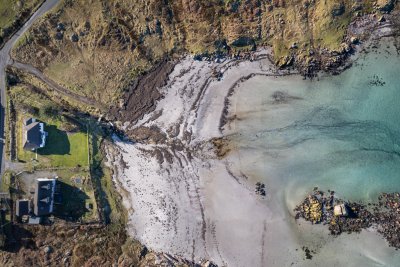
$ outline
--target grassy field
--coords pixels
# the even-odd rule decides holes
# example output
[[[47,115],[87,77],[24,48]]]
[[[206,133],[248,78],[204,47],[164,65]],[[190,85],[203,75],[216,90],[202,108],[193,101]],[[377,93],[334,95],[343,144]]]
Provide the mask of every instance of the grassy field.
[[[44,1],[40,0],[23,0],[25,1],[17,0],[0,0],[0,28],[5,28],[11,26],[16,19],[20,14],[29,10],[32,10],[42,2]]]
[[[56,206],[55,215],[61,218],[75,220],[79,219],[83,221],[88,221],[97,219],[97,207],[95,199],[94,192],[90,179],[89,172],[85,171],[58,170],[57,173],[59,177],[59,184],[61,185],[62,199],[61,205]]]
[[[88,167],[88,135],[84,128],[77,131],[69,132],[62,130],[64,123],[60,117],[52,118],[47,117],[36,114],[18,114],[17,131],[17,150],[18,159],[25,162],[30,163],[30,162],[37,167],[62,167],[66,168],[81,167]],[[46,141],[46,146],[35,151],[28,151],[23,149],[22,138],[22,128],[24,119],[29,117],[32,116],[45,123],[45,130],[48,134]]]
[[[32,197],[31,192],[34,187],[35,181],[38,177],[47,178],[52,178],[57,177],[57,187],[59,187],[61,193],[61,197],[55,197],[54,216],[61,219],[69,221],[91,221],[98,220],[97,205],[89,171],[82,169],[61,169],[57,170],[49,171],[46,170],[21,173],[15,177],[14,181],[18,181],[19,190],[12,190],[12,197],[14,200],[21,197],[24,198],[28,198]],[[3,191],[8,192],[11,186],[9,177],[12,174],[7,172],[3,177]]]
[[[30,162],[34,159],[35,164],[40,167],[88,167],[88,156],[87,133],[84,132],[68,133],[59,129],[61,122],[56,120],[46,120],[46,118],[37,118],[45,123],[45,130],[48,134],[45,147],[37,150],[37,154],[35,151],[27,151],[23,149],[22,138],[22,127],[24,118],[21,114],[17,123],[18,135],[17,145],[18,153],[18,159],[21,161]]]
[[[18,27],[22,25],[22,23],[44,0],[0,0],[0,44],[4,37],[8,36],[12,32]]]
[[[308,1],[291,0],[283,1],[251,1],[225,0],[193,1],[198,8],[192,9],[176,0],[156,4],[156,1],[124,0],[105,1],[93,0],[89,5],[84,1],[67,1],[47,15],[49,19],[41,21],[29,31],[28,42],[21,42],[13,51],[14,58],[41,68],[47,76],[75,93],[90,97],[103,105],[117,104],[130,83],[142,73],[150,70],[154,65],[167,56],[172,58],[187,52],[194,54],[212,53],[223,48],[217,48],[216,41],[225,41],[234,52],[251,50],[252,46],[237,46],[237,40],[248,38],[258,45],[269,45],[273,47],[275,61],[279,62],[287,56],[295,55],[305,63],[319,58],[319,54],[325,50],[338,51],[347,40],[346,33],[349,23],[357,17],[374,11],[375,1],[370,0],[352,1],[328,1],[324,0]],[[57,30],[54,26],[55,21],[62,22],[67,26],[63,32],[62,41],[56,39]],[[70,37],[74,34],[79,34],[79,41],[72,41]]]
[[[24,191],[29,192],[35,179],[39,177],[53,177],[58,176],[62,198],[58,200],[54,215],[59,218],[74,221],[78,220],[87,221],[98,220],[97,204],[95,196],[95,188],[93,187],[89,153],[89,143],[90,150],[95,149],[98,155],[97,142],[90,145],[91,136],[98,134],[93,130],[89,132],[85,122],[77,121],[73,114],[66,112],[61,104],[53,101],[53,96],[39,83],[31,84],[25,80],[26,76],[21,76],[20,82],[10,84],[7,91],[8,99],[13,103],[16,113],[16,151],[18,160],[28,172],[21,174],[21,182],[24,186]],[[22,138],[24,119],[33,117],[45,123],[45,130],[48,134],[45,147],[34,151],[27,151],[23,149]]]
[[[89,167],[88,156],[88,136],[86,127],[72,123],[65,118],[61,113],[61,108],[56,105],[48,98],[44,95],[37,92],[23,85],[19,86],[14,86],[8,91],[9,96],[15,104],[17,112],[17,121],[16,125],[17,135],[17,151],[18,159],[31,164],[36,167],[42,168],[57,167],[69,168],[78,167]],[[23,119],[33,117],[45,123],[45,130],[48,134],[45,147],[37,150],[37,154],[35,151],[27,151],[23,149],[22,138],[22,133]]]
[[[0,27],[3,28],[4,28],[11,25],[16,17],[18,8],[14,0],[0,0]]]

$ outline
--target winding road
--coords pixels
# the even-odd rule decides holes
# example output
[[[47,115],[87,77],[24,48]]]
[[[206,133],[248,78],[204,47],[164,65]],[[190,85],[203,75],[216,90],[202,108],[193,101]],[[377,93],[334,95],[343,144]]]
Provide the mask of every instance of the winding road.
[[[4,171],[5,163],[5,155],[4,146],[5,134],[4,130],[5,124],[6,99],[6,95],[5,91],[6,87],[6,75],[5,70],[7,66],[12,64],[12,60],[10,54],[11,51],[21,35],[22,35],[32,26],[35,21],[48,11],[54,7],[58,4],[60,0],[46,0],[39,8],[21,28],[8,40],[0,51],[0,101],[1,105],[0,116],[0,138],[3,140],[0,143],[0,152],[1,158],[0,173],[1,177]]]

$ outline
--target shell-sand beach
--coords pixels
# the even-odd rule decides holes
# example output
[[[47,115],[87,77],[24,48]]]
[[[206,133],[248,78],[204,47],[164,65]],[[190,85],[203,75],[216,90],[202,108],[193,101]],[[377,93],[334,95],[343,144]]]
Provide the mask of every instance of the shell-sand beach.
[[[115,167],[114,178],[124,197],[124,203],[129,213],[128,232],[150,248],[197,261],[206,257],[220,266],[394,266],[400,261],[400,254],[390,247],[373,227],[360,233],[335,237],[322,225],[316,225],[294,218],[293,210],[314,187],[335,190],[342,198],[354,201],[374,201],[380,192],[400,191],[400,127],[398,121],[400,94],[398,82],[400,60],[390,38],[384,38],[377,48],[366,48],[369,53],[361,53],[351,68],[337,76],[320,75],[310,82],[293,72],[276,70],[267,57],[271,51],[263,50],[256,52],[254,61],[199,62],[187,57],[176,65],[166,86],[159,90],[163,96],[155,110],[133,125],[125,125],[126,129],[156,129],[164,138],[148,137],[145,141],[123,140],[115,136],[114,145],[109,148],[110,165]],[[262,196],[255,191],[257,182],[265,184],[266,195]],[[312,259],[307,259],[305,250],[311,250]]]

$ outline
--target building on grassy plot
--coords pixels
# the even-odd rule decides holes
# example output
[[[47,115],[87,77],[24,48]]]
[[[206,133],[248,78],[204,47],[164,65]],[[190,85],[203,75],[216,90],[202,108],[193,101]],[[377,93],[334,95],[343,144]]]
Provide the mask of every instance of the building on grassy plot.
[[[34,197],[33,202],[34,210],[34,214],[37,216],[43,216],[51,214],[53,212],[54,198],[55,189],[56,183],[56,179],[41,178],[36,180]]]
[[[25,120],[24,119],[22,139],[23,148],[26,150],[33,150],[44,147],[46,142],[47,132],[44,131],[44,123],[36,121],[36,119],[34,118],[30,118]]]
[[[21,217],[27,215],[29,215],[30,211],[30,201],[27,199],[18,199],[16,202],[16,216]]]

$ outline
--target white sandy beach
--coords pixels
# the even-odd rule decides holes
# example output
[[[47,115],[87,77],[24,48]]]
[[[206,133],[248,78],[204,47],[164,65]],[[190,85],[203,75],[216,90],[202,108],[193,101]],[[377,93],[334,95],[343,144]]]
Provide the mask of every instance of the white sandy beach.
[[[293,219],[292,210],[312,187],[318,185],[336,186],[319,177],[307,182],[307,177],[300,172],[285,168],[305,169],[293,161],[304,154],[303,162],[314,161],[316,157],[332,155],[321,151],[326,147],[347,146],[350,141],[336,138],[326,139],[288,150],[287,143],[298,143],[298,135],[308,138],[314,138],[308,129],[296,128],[296,121],[301,121],[310,112],[309,107],[325,104],[320,101],[325,97],[336,99],[331,91],[323,92],[314,97],[314,91],[318,89],[318,82],[310,85],[297,76],[281,78],[273,77],[276,71],[265,56],[269,51],[261,51],[257,53],[261,59],[255,61],[215,63],[200,62],[187,58],[178,64],[171,75],[168,85],[160,89],[165,97],[158,102],[156,110],[146,116],[136,124],[125,127],[156,126],[168,135],[167,142],[161,144],[124,142],[116,138],[115,142],[120,158],[116,159],[115,166],[122,160],[129,166],[125,169],[121,166],[115,178],[124,190],[124,203],[129,211],[128,232],[151,249],[164,252],[194,260],[209,259],[222,266],[393,266],[400,258],[373,229],[357,234],[336,237],[330,236],[326,227],[313,225]],[[235,148],[222,160],[216,158],[211,138],[228,136]],[[230,102],[228,117],[237,116],[221,130],[220,123],[227,98]],[[259,181],[265,182],[268,195],[264,198],[254,194],[255,185]],[[277,91],[284,91],[287,102],[276,104],[271,97]],[[316,252],[312,260],[306,260],[303,245]],[[221,82],[211,76],[214,68],[225,73]],[[291,131],[272,131],[290,126],[294,121],[296,136]],[[237,83],[242,78],[252,74],[257,74],[254,78]],[[335,103],[327,101],[326,105],[335,107]],[[315,154],[307,154],[306,149],[313,150]],[[298,85],[304,89],[293,90]]]

